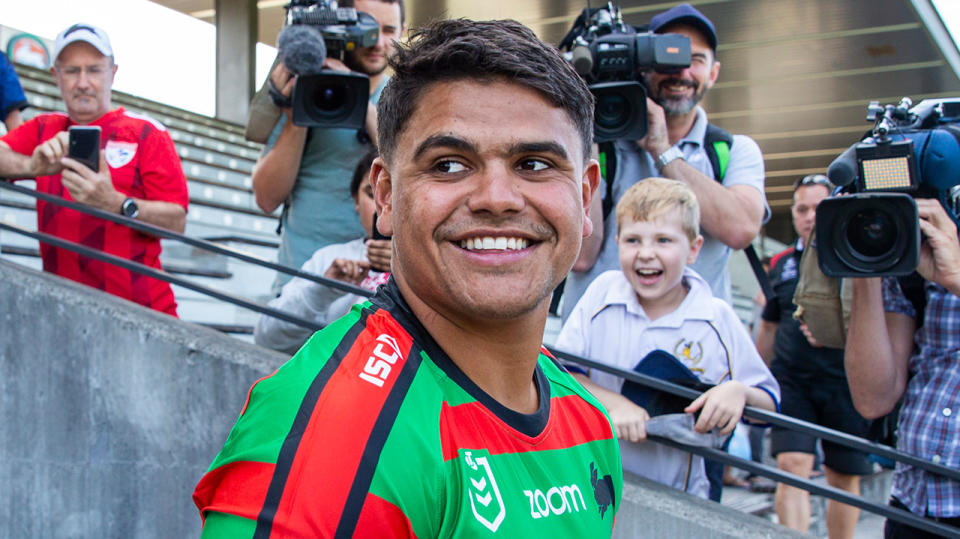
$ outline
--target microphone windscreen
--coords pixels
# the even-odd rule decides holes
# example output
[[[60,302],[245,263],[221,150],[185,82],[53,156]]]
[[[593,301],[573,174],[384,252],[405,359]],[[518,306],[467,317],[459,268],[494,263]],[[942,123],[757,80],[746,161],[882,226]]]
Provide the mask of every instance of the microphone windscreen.
[[[856,157],[856,143],[846,150],[831,163],[827,170],[827,176],[834,185],[841,187],[849,185],[856,180],[858,172],[858,167]]]
[[[278,46],[280,59],[284,63],[288,70],[297,75],[310,75],[320,73],[323,68],[323,63],[326,57],[326,50],[323,38],[320,32],[316,29],[307,25],[290,25],[283,28],[278,37]]]

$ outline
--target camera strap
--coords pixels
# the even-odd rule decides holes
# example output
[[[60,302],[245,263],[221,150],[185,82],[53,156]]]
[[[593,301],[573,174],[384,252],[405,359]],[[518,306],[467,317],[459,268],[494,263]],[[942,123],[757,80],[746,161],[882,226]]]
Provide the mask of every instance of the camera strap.
[[[714,178],[717,182],[722,183],[729,164],[734,137],[727,131],[717,126],[708,123],[705,134],[703,147],[714,173]],[[602,201],[602,212],[605,223],[614,208],[613,185],[615,178],[617,162],[615,144],[611,141],[598,144],[599,155],[598,159],[606,186],[605,195]],[[765,297],[770,300],[774,293],[755,248],[752,244],[743,249],[752,270]]]

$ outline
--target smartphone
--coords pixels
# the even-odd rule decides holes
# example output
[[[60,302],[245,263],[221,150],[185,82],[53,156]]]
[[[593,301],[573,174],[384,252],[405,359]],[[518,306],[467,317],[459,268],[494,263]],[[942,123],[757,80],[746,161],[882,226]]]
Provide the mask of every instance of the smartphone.
[[[100,126],[73,126],[69,128],[69,141],[68,156],[82,163],[95,172],[98,172],[101,130]]]

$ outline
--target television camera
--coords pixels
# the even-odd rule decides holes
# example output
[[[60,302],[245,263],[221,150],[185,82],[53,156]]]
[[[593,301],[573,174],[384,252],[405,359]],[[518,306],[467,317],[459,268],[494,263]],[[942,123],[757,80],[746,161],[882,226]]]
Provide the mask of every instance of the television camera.
[[[678,72],[690,65],[691,55],[689,38],[676,34],[655,34],[651,32],[640,32],[624,22],[621,9],[609,1],[606,8],[585,8],[558,46],[579,75],[584,78],[595,97],[595,142],[623,139],[641,139],[647,132],[646,100],[647,94],[642,82],[642,72],[652,70],[668,73]]]
[[[919,260],[921,238],[917,206],[913,198],[933,198],[939,200],[954,223],[960,225],[960,98],[924,100],[914,107],[910,98],[904,98],[897,104],[879,105],[878,101],[869,103],[867,119],[875,124],[859,143],[853,145],[832,162],[826,174],[838,188],[838,194],[823,200],[818,207],[816,219],[816,246],[820,267],[824,274],[835,277],[902,276],[914,272]]]
[[[285,26],[278,37],[279,56],[290,71],[298,76],[291,99],[287,101],[271,83],[271,97],[278,106],[293,106],[293,123],[300,126],[363,128],[369,96],[369,77],[361,74],[330,70],[323,67],[324,58],[344,60],[346,54],[360,47],[373,47],[379,39],[379,25],[371,15],[352,8],[338,7],[336,0],[291,0],[286,6]]]

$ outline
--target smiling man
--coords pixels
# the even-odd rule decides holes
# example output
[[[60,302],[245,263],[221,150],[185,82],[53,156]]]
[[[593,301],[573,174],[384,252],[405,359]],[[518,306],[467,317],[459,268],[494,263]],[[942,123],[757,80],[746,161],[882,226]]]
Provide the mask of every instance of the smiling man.
[[[614,146],[616,169],[607,193],[613,197],[611,208],[632,185],[646,178],[659,176],[682,181],[694,191],[701,209],[701,230],[704,237],[703,248],[693,268],[708,281],[714,295],[731,303],[731,287],[727,264],[732,249],[743,249],[757,236],[768,209],[764,193],[764,170],[762,154],[754,141],[745,135],[731,135],[708,123],[707,114],[699,104],[719,77],[720,63],[716,57],[718,39],[713,23],[690,4],[681,4],[653,17],[649,29],[656,33],[674,33],[689,37],[691,46],[691,65],[677,73],[647,72],[643,80],[648,91],[647,108],[648,132],[642,140],[617,140]],[[602,272],[618,268],[616,233],[616,223],[603,213],[598,199],[590,214],[597,224],[598,232],[586,240],[583,252],[564,288],[564,316],[568,315],[590,282]],[[719,144],[717,163],[712,163],[708,146],[715,147],[714,140]]]
[[[67,111],[40,114],[0,139],[0,176],[8,178],[36,178],[37,191],[52,194],[182,233],[184,229],[188,197],[186,180],[171,137],[163,125],[149,117],[111,108],[111,90],[117,68],[109,39],[103,30],[86,24],[75,24],[61,32],[55,40],[52,71]],[[160,269],[161,244],[158,238],[54,204],[37,200],[38,230],[117,256],[129,259]],[[44,270],[74,280],[166,313],[176,316],[176,302],[169,284],[59,248],[41,243],[40,249]],[[77,124],[100,128],[99,168],[95,171],[78,161],[67,157],[69,140],[68,128]]]
[[[541,345],[551,292],[571,267],[583,237],[592,231],[585,211],[599,182],[598,164],[588,158],[592,134],[592,98],[584,83],[558,53],[517,22],[439,21],[417,32],[390,62],[395,72],[379,103],[380,156],[371,169],[381,232],[393,236],[392,279],[370,300],[314,336],[287,365],[253,386],[244,410],[225,445],[193,495],[205,520],[204,537],[387,537],[609,537],[623,487],[618,450],[609,420],[599,403],[550,357]]]

